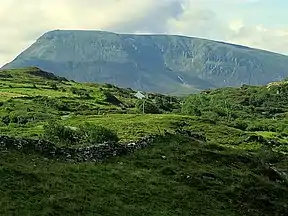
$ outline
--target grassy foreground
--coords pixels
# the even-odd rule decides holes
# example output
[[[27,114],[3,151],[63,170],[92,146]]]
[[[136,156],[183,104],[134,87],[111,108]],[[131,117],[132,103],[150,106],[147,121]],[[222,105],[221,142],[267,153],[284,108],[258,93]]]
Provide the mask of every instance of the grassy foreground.
[[[285,215],[287,211],[287,205],[288,193],[287,184],[282,177],[264,165],[271,163],[279,169],[287,164],[287,160],[276,154],[262,156],[260,152],[247,152],[200,143],[187,138],[176,136],[168,136],[157,140],[151,147],[140,151],[135,154],[119,158],[115,158],[100,164],[88,163],[72,164],[54,160],[48,160],[38,155],[29,155],[16,152],[1,152],[0,187],[1,194],[0,203],[0,215],[6,215],[158,215],[270,215]]]

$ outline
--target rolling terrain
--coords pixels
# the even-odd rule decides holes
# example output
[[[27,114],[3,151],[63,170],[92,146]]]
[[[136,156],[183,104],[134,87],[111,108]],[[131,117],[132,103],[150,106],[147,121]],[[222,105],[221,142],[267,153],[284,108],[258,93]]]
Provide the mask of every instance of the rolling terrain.
[[[185,97],[175,97],[152,93],[145,93],[146,99],[137,99],[132,89],[122,88],[109,84],[83,83],[74,82],[36,68],[24,68],[20,69],[0,70],[0,215],[164,215],[223,215],[232,216],[287,215],[288,191],[287,142],[288,85],[286,80],[263,86],[252,86],[246,85],[236,88],[229,87],[206,91]],[[63,153],[72,151],[94,156],[89,150],[96,148],[104,148],[100,161],[90,160],[80,161],[73,155]],[[120,151],[136,144],[144,137],[148,137],[143,148],[130,152]],[[104,133],[109,139],[104,143],[98,141]],[[109,146],[117,149],[120,154],[109,152]],[[110,131],[106,133],[100,126]]]

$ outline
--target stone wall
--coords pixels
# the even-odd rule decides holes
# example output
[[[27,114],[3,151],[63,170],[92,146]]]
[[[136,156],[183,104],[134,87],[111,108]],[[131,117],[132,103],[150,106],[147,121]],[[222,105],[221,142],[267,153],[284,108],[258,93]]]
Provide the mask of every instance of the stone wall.
[[[73,162],[83,162],[88,161],[97,162],[102,161],[108,158],[127,154],[132,153],[137,150],[152,145],[154,140],[159,136],[164,136],[173,134],[177,134],[182,136],[186,136],[198,141],[206,142],[206,137],[203,135],[198,133],[194,133],[190,131],[181,129],[177,129],[172,133],[166,131],[161,135],[147,136],[134,143],[130,143],[122,144],[112,142],[108,142],[101,144],[80,148],[58,147],[54,144],[48,141],[41,139],[32,139],[18,138],[6,136],[0,136],[0,150],[15,150],[28,153],[34,152],[39,154],[47,158],[55,159]]]
[[[45,140],[39,139],[31,139],[17,138],[5,136],[0,136],[0,149],[5,150],[16,150],[24,152],[33,152],[38,153],[48,158],[53,158],[73,162],[83,162],[87,161],[98,162],[106,159],[112,157],[128,154],[133,152],[136,150],[144,148],[152,144],[154,137],[150,136],[144,138],[134,143],[122,144],[109,142],[97,145],[87,147],[79,148],[58,147],[51,143]]]

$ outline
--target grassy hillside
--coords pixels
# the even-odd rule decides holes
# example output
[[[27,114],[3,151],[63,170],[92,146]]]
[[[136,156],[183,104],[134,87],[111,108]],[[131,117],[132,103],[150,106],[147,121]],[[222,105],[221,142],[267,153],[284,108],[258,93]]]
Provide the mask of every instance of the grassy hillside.
[[[81,84],[58,77],[35,68],[0,71],[0,101],[1,135],[7,135],[18,142],[20,147],[3,146],[4,139],[0,137],[0,215],[160,215],[252,215],[287,215],[288,206],[287,127],[288,104],[286,98],[286,82],[261,87],[245,86],[238,88],[227,88],[204,92],[184,98],[179,98],[162,95],[147,94],[145,114],[141,113],[143,102],[132,96],[136,93],[130,89],[124,89],[109,85],[89,84]],[[21,138],[26,138],[40,140],[44,138],[45,127],[48,123],[56,125],[56,121],[60,124],[74,128],[86,122],[96,126],[100,125],[117,133],[120,146],[140,139],[148,135],[155,135],[154,140],[147,147],[126,155],[110,157],[100,163],[90,161],[79,162],[56,156],[48,156],[40,151],[28,151],[21,148],[26,143]],[[74,143],[71,148],[84,147]],[[55,143],[59,148],[64,146],[60,143]]]
[[[232,127],[243,132],[256,134],[263,143],[269,143],[274,148],[287,153],[287,129],[288,131],[287,123],[288,105],[287,101],[288,97],[288,85],[286,80],[281,82],[271,83],[266,86],[243,86],[240,88],[226,88],[203,92],[198,95],[193,95],[187,98],[182,108],[182,111],[187,114],[199,116],[201,118],[208,118],[216,124],[219,124]]]
[[[125,215],[228,215],[287,215],[287,184],[282,177],[264,164],[272,163],[276,168],[281,170],[287,166],[287,159],[277,155],[258,152],[249,153],[228,148],[221,148],[216,145],[208,145],[196,142],[188,138],[172,136],[157,140],[152,147],[139,151],[133,155],[109,160],[102,164],[88,163],[73,164],[55,160],[48,160],[42,156],[24,154],[17,152],[1,152],[0,187],[1,192],[0,205],[0,215]]]
[[[137,132],[137,127],[133,127],[129,122],[127,116],[117,115],[116,114],[134,114],[129,117],[147,121],[146,125],[149,125],[149,120],[138,114],[142,112],[142,108],[138,109],[136,104],[143,103],[134,96],[136,92],[131,89],[124,89],[108,84],[101,85],[95,84],[82,84],[67,80],[42,71],[37,68],[28,68],[26,69],[5,70],[0,72],[0,99],[1,103],[0,112],[1,123],[0,132],[11,135],[34,137],[35,136],[41,135],[43,124],[49,120],[60,121],[66,121],[76,125],[86,119],[90,122],[93,118],[98,124],[97,119],[104,122],[103,124],[114,124],[111,121],[111,113],[116,115],[112,119],[118,119]],[[160,113],[164,113],[168,110],[179,109],[178,99],[175,97],[149,93],[146,93],[147,101],[155,101],[160,104],[160,108],[156,110]],[[168,101],[168,107],[160,103],[164,101]],[[162,118],[158,118],[160,123]],[[151,130],[147,127],[146,130]]]
[[[112,83],[119,86],[148,91],[176,94],[189,94],[205,89],[229,86],[239,86],[243,83],[255,85],[265,84],[282,79],[288,75],[287,56],[242,46],[189,37],[166,35],[139,35],[119,34],[97,31],[62,31],[58,30],[46,33],[27,49],[3,68],[20,68],[30,66],[36,66],[48,71],[54,72],[58,75],[83,82]]]

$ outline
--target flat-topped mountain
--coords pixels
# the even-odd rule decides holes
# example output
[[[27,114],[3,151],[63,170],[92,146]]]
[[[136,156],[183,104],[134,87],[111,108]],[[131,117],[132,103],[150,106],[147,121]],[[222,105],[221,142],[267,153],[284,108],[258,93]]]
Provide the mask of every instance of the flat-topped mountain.
[[[142,35],[120,34],[98,31],[72,31],[56,30],[45,34],[12,61],[3,67],[5,69],[35,66],[47,71],[53,72],[57,75],[78,81],[85,82],[111,83],[124,87],[129,87],[140,90],[174,94],[192,93],[198,90],[228,86],[238,86],[244,84],[258,85],[280,80],[288,75],[288,56],[242,46],[203,39],[180,36],[166,35]]]

